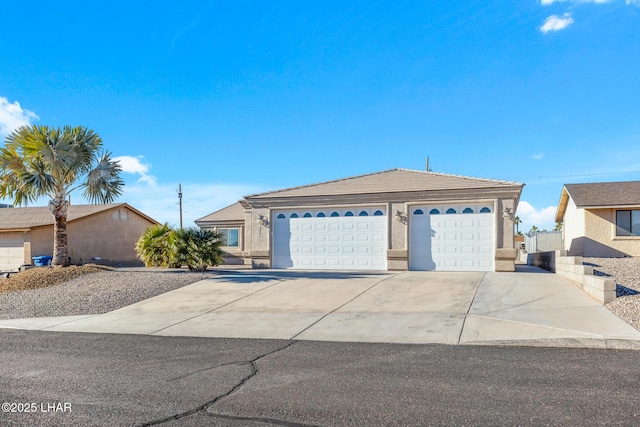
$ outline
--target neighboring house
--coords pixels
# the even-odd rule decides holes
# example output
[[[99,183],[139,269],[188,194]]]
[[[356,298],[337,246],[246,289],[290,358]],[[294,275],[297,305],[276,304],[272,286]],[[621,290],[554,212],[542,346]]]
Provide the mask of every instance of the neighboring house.
[[[514,271],[515,259],[513,214],[517,208],[523,185],[519,183],[402,169],[394,169],[349,178],[246,196],[239,202],[197,220],[196,224],[204,229],[217,229],[226,235],[223,248],[229,261],[264,268],[373,270]]]
[[[86,263],[99,258],[101,262],[119,264],[135,264],[139,263],[135,250],[135,244],[146,228],[158,222],[125,203],[117,204],[73,205],[69,206],[67,221],[67,233],[69,252],[72,263]],[[33,256],[51,256],[53,252],[53,217],[48,207],[0,208],[0,270],[15,270],[25,263],[30,264]]]
[[[563,222],[563,249],[567,251],[568,255],[592,257],[607,257],[640,256],[640,181],[594,183],[584,184],[566,184],[562,191],[556,214],[555,222]]]

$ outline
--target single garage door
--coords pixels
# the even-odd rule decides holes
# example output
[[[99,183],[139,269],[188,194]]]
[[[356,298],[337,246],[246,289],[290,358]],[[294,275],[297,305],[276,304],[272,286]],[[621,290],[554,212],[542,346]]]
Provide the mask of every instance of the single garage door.
[[[494,227],[495,219],[492,205],[453,205],[451,206],[411,206],[409,269],[414,270],[471,271],[494,271]]]
[[[4,233],[0,234],[0,271],[18,270],[20,266],[24,263],[24,233],[21,232],[17,233]]]
[[[275,211],[273,215],[273,268],[356,270],[387,270],[387,215],[383,207],[353,208],[314,210],[289,210]]]

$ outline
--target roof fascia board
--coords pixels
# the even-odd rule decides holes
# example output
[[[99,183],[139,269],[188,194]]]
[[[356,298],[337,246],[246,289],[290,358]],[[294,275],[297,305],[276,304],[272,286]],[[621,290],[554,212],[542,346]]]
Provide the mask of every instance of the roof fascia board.
[[[518,198],[522,189],[522,185],[517,187],[477,189],[445,190],[430,190],[411,192],[377,193],[342,195],[283,197],[261,198],[257,199],[247,198],[245,201],[247,205],[255,208],[264,207],[311,205],[317,205],[367,203],[399,203],[419,201],[432,202],[455,200],[466,200]]]

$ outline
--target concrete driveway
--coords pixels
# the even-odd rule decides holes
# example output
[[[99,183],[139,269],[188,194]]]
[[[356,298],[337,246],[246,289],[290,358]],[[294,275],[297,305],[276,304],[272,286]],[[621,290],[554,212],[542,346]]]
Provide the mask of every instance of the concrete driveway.
[[[301,340],[407,343],[542,345],[555,346],[640,349],[640,332],[619,319],[566,280],[533,267],[520,266],[516,273],[448,272],[410,272],[388,273],[334,272],[246,271],[226,273],[103,315],[11,320],[0,320],[0,327],[57,331],[140,334],[171,336],[292,339]]]

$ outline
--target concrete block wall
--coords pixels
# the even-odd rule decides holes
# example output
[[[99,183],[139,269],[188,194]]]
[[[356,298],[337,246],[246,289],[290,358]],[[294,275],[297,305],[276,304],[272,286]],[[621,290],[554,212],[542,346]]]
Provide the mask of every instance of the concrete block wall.
[[[556,273],[558,275],[567,279],[575,284],[597,301],[603,305],[616,299],[616,284],[614,280],[593,275],[593,267],[583,265],[583,258],[579,256],[562,256],[562,251],[555,251],[553,252],[544,252],[529,254],[527,261],[529,265],[537,266]]]
[[[575,256],[568,257],[558,256],[556,260],[556,274],[568,279],[576,284],[586,293],[603,305],[616,299],[616,284],[614,280],[605,277],[593,276],[593,267],[583,265],[583,258]]]

